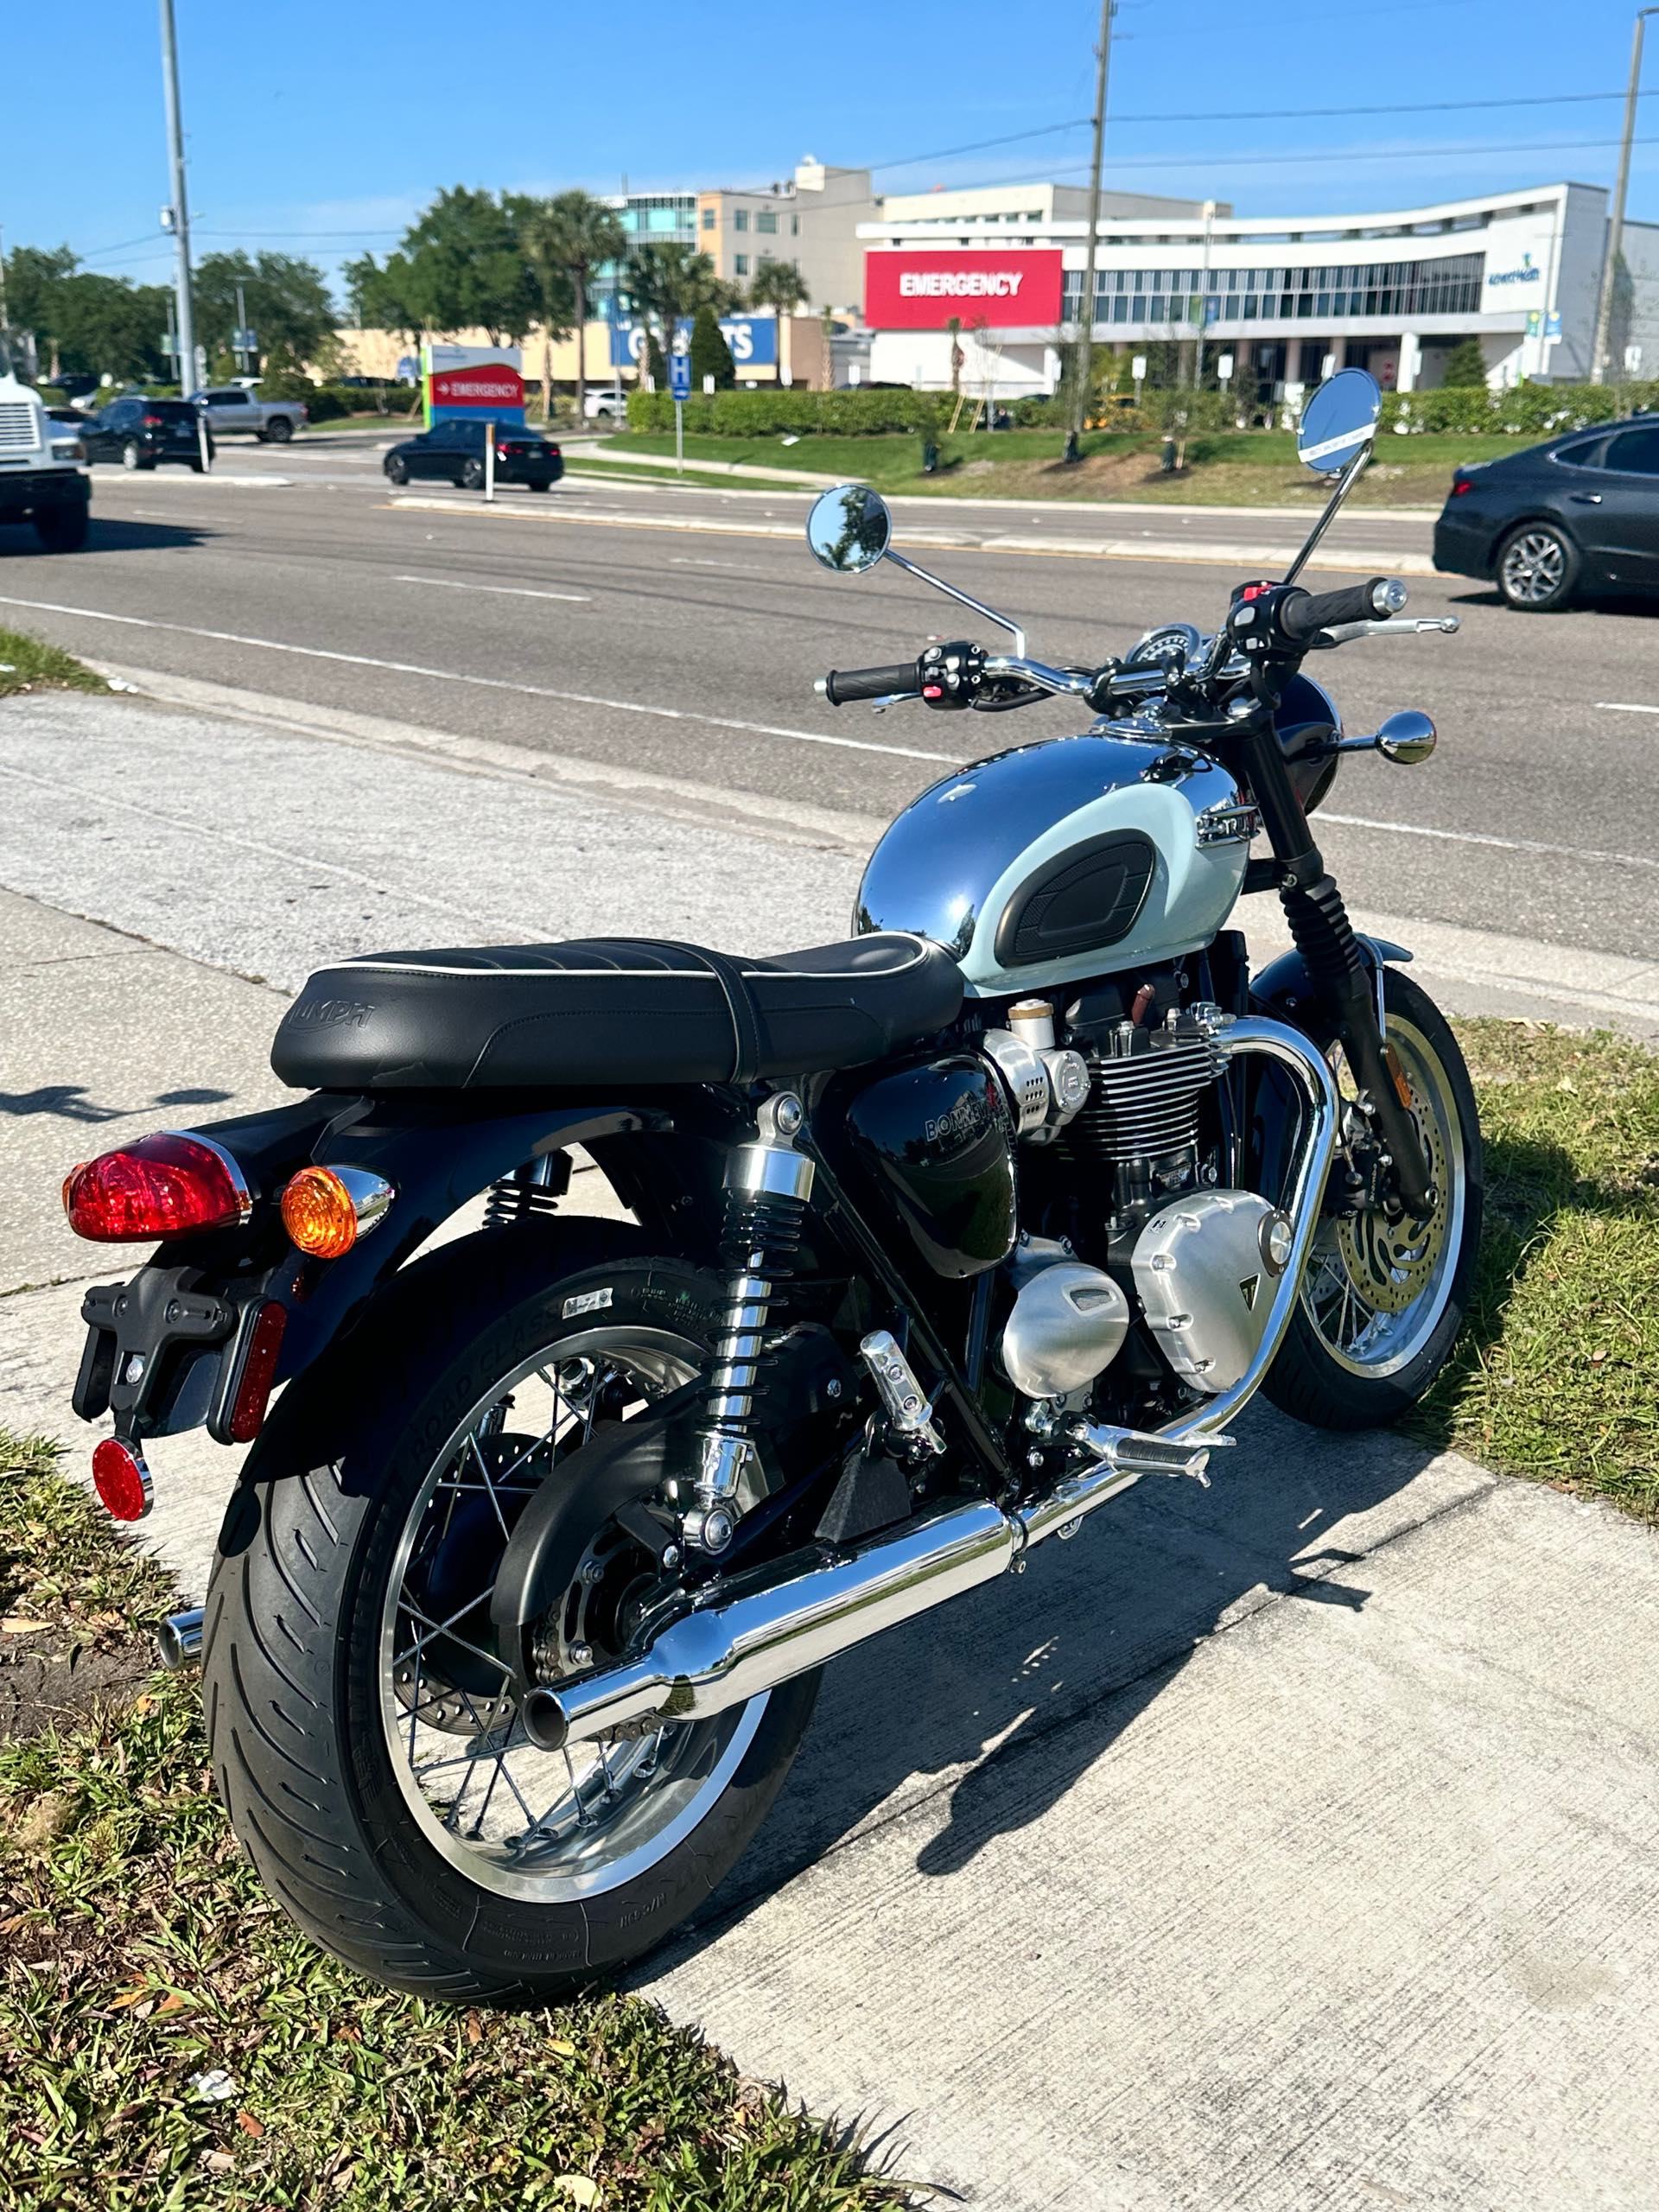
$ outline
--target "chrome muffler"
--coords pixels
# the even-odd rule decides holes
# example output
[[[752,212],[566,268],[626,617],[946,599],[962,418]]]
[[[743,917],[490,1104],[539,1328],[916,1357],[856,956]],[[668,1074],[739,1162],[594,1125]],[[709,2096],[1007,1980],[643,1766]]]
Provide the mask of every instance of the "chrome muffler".
[[[1308,1111],[1285,1204],[1294,1226],[1293,1247],[1255,1356],[1245,1375],[1229,1389],[1152,1434],[1079,1423],[1068,1434],[1096,1461],[1065,1476],[1044,1497],[1012,1513],[986,1500],[963,1501],[803,1569],[785,1561],[665,1625],[639,1656],[559,1685],[530,1689],[519,1713],[529,1740],[550,1751],[645,1719],[675,1722],[708,1718],[817,1668],[887,1629],[901,1624],[1008,1572],[1030,1547],[1054,1535],[1069,1538],[1089,1514],[1148,1473],[1203,1478],[1210,1450],[1232,1441],[1218,1433],[1259,1386],[1287,1330],[1319,1218],[1335,1146],[1340,1106],[1330,1068],[1309,1041],[1283,1024],[1242,1019],[1225,1033],[1228,1053],[1258,1052],[1285,1066],[1301,1086]]]
[[[161,1662],[170,1672],[179,1672],[200,1662],[203,1640],[204,1610],[198,1608],[183,1611],[164,1619],[156,1631],[156,1644]]]

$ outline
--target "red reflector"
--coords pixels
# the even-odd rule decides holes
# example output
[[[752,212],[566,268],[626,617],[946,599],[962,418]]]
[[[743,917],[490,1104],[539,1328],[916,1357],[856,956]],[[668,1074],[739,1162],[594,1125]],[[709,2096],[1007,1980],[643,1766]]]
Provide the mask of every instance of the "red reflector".
[[[152,1491],[151,1479],[142,1459],[127,1444],[111,1437],[98,1443],[92,1456],[93,1483],[98,1495],[112,1518],[121,1522],[133,1522],[143,1516],[150,1508]]]
[[[286,1307],[276,1300],[264,1304],[252,1331],[228,1426],[232,1442],[250,1443],[257,1436],[264,1417],[286,1323]]]
[[[232,1162],[207,1142],[186,1135],[161,1132],[73,1168],[64,1183],[62,1195],[66,1214],[75,1234],[92,1241],[111,1242],[165,1238],[219,1228],[245,1219],[251,1208],[246,1188]]]

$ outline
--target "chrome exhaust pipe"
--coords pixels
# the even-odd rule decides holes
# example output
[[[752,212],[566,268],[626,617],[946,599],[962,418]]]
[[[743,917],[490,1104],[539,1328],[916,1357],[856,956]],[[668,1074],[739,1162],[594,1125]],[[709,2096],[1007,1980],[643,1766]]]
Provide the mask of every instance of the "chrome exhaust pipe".
[[[709,1717],[813,1669],[885,1630],[905,1623],[1018,1567],[1027,1548],[1052,1535],[1070,1536],[1087,1515],[1148,1473],[1203,1476],[1210,1449],[1232,1441],[1217,1433],[1257,1388],[1287,1329],[1319,1216],[1336,1141],[1339,1103],[1329,1067],[1310,1043],[1284,1024],[1242,1019],[1225,1033],[1229,1052],[1258,1052],[1287,1067],[1304,1091],[1309,1115],[1287,1200],[1296,1233],[1255,1361],[1234,1387],[1151,1435],[1080,1423],[1071,1434],[1097,1462],[1071,1473],[1017,1515],[982,1499],[947,1506],[892,1535],[879,1535],[806,1568],[760,1570],[741,1587],[667,1624],[639,1655],[555,1687],[532,1687],[522,1702],[519,1719],[531,1742],[552,1752],[637,1720],[685,1721]]]
[[[156,1633],[156,1644],[162,1664],[170,1672],[181,1672],[200,1662],[203,1639],[204,1610],[198,1608],[183,1611],[165,1618]]]

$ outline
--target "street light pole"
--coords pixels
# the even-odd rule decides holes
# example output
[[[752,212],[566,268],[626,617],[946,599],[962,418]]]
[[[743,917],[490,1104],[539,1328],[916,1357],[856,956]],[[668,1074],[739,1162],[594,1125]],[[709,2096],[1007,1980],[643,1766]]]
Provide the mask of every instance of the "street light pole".
[[[195,355],[188,203],[173,0],[160,0],[164,89],[172,190],[171,215],[176,245],[176,316],[181,393],[188,394],[195,380]]]
[[[1599,290],[1592,358],[1592,381],[1599,385],[1605,380],[1610,347],[1611,318],[1618,257],[1620,252],[1637,112],[1646,18],[1659,13],[1659,4],[1639,8],[1635,17],[1630,69],[1618,177],[1610,215]]]
[[[1089,202],[1088,231],[1076,366],[1072,429],[1067,442],[1067,459],[1080,459],[1080,439],[1085,423],[1091,366],[1095,280],[1097,251],[1100,190],[1114,0],[1103,0],[1097,57],[1097,71]]]

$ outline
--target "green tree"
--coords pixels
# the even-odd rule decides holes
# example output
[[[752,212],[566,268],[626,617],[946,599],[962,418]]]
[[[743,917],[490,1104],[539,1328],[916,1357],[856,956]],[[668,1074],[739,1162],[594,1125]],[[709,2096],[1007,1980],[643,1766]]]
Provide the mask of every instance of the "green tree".
[[[749,287],[749,303],[755,308],[772,308],[777,319],[779,336],[778,378],[780,385],[791,383],[790,320],[797,311],[809,305],[810,293],[794,261],[763,259]]]
[[[537,301],[537,321],[541,333],[543,364],[542,381],[544,418],[550,423],[554,414],[552,350],[555,340],[568,336],[575,310],[575,290],[568,265],[565,235],[552,199],[522,197],[514,203],[514,218]],[[582,417],[579,377],[578,421]]]
[[[714,307],[706,302],[696,310],[690,341],[690,363],[693,390],[705,390],[711,377],[715,390],[730,390],[735,385],[735,365],[728,343],[719,327]]]
[[[537,315],[537,295],[514,217],[514,202],[510,197],[456,186],[442,191],[405,233],[396,258],[403,264],[398,283],[405,313],[415,315],[423,332],[454,332],[481,326],[493,344],[520,340]]]
[[[237,323],[237,285],[242,285],[248,321],[257,334],[260,354],[331,368],[338,313],[321,269],[303,257],[264,251],[256,256],[240,251],[206,255],[197,267],[194,285],[198,334],[209,350],[229,349]]]
[[[16,247],[3,263],[4,289],[10,327],[33,334],[41,365],[54,378],[60,371],[59,354],[64,302],[62,286],[77,267],[77,257],[67,245],[50,250],[28,246]]]
[[[573,292],[577,352],[576,408],[578,422],[584,418],[586,391],[585,342],[589,278],[594,269],[621,261],[626,251],[627,238],[613,210],[583,190],[571,189],[557,195],[546,206],[553,236]]]
[[[1486,366],[1481,343],[1478,338],[1470,336],[1459,340],[1446,353],[1441,379],[1443,385],[1450,387],[1466,387],[1485,386],[1487,380]]]
[[[671,347],[678,325],[692,320],[701,307],[709,306],[717,313],[729,312],[740,301],[735,289],[717,277],[711,257],[681,244],[641,246],[628,264],[626,288],[636,308],[649,327],[653,321],[664,353]]]
[[[383,328],[397,333],[417,346],[425,336],[426,325],[415,300],[415,287],[410,264],[404,253],[394,251],[382,265],[371,253],[343,263],[342,272],[352,315],[359,327]]]
[[[646,375],[656,391],[666,390],[668,380],[666,358],[655,332],[647,330],[645,364]]]

